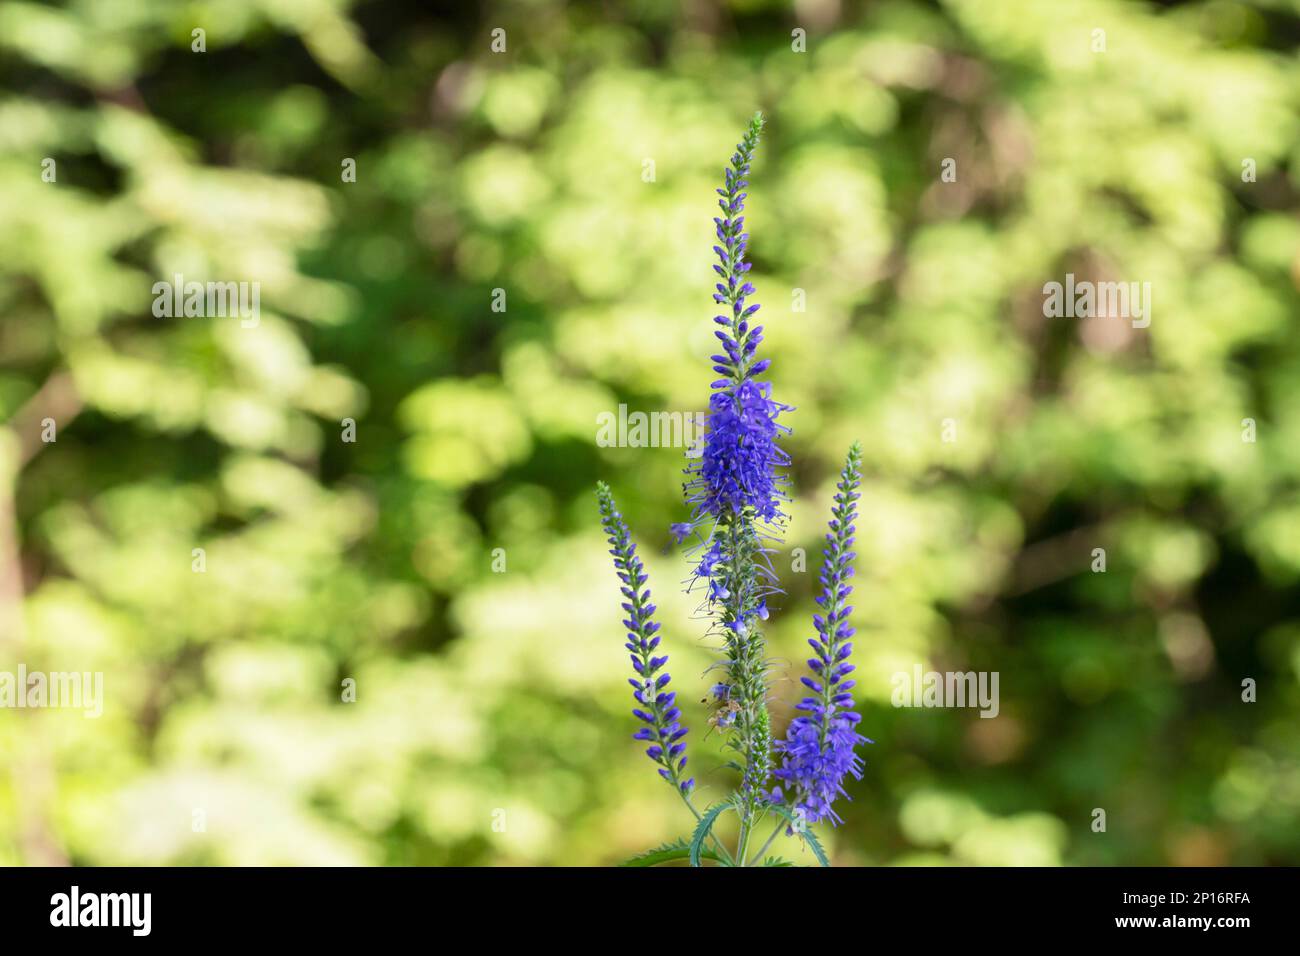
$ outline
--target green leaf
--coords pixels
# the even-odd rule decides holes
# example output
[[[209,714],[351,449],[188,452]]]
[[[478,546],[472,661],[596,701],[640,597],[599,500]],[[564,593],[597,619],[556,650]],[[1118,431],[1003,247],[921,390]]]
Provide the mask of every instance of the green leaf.
[[[709,808],[701,818],[692,838],[689,849],[689,858],[692,866],[700,867],[700,860],[704,853],[704,842],[720,814],[724,811],[732,808],[732,803],[724,802]]]
[[[623,867],[649,867],[679,860],[684,860],[690,857],[691,849],[683,838],[670,843],[666,843],[656,848],[629,859],[619,865]],[[712,850],[706,847],[701,849],[699,856],[707,859],[718,861],[720,857]]]
[[[772,805],[771,809],[789,822],[794,833],[807,844],[822,867],[830,867],[830,863],[826,853],[815,833],[803,822],[801,827],[791,811],[783,805]]]
[[[830,863],[825,851],[815,833],[810,829],[805,828],[802,833],[796,832],[808,845],[820,863],[824,867],[830,867]]]
[[[794,864],[779,857],[767,857],[762,865],[765,867],[793,867]]]

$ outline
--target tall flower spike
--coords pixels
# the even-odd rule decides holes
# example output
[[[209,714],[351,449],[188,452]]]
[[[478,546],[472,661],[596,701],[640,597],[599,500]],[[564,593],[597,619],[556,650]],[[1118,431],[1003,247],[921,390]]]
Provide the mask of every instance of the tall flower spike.
[[[633,735],[635,739],[650,742],[645,752],[659,767],[659,774],[687,795],[694,787],[694,779],[681,779],[687,760],[683,738],[689,732],[680,723],[680,710],[675,704],[676,692],[665,690],[671,679],[664,667],[668,660],[667,655],[655,656],[661,638],[657,635],[660,625],[651,619],[657,607],[650,603],[650,591],[644,588],[648,580],[627,526],[607,484],[598,482],[597,493],[603,529],[607,534],[624,601],[622,608],[627,615],[623,623],[627,631],[627,647],[636,679],[629,678],[637,706],[631,712],[644,725]]]
[[[862,761],[855,751],[858,743],[873,743],[856,731],[861,716],[852,710],[854,680],[844,678],[855,668],[847,660],[851,653],[854,630],[847,622],[853,608],[845,603],[853,588],[847,582],[855,574],[852,564],[859,481],[860,447],[856,441],[849,451],[836,494],[820,578],[823,590],[817,601],[824,612],[813,616],[817,637],[808,641],[817,655],[807,661],[815,676],[802,678],[802,683],[812,692],[798,706],[805,713],[791,721],[786,739],[775,744],[784,764],[774,774],[792,787],[791,801],[809,825],[829,817],[835,825],[843,821],[831,807],[838,794],[849,798],[842,784],[846,774],[862,779]],[[779,788],[773,796],[781,799]]]
[[[724,186],[717,189],[722,216],[714,218],[717,243],[713,248],[719,261],[713,268],[720,278],[712,298],[727,310],[714,318],[722,351],[711,356],[714,372],[723,377],[713,380],[703,453],[687,486],[694,521],[751,508],[762,521],[771,522],[781,517],[780,502],[785,498],[776,469],[790,462],[775,442],[788,429],[776,422],[777,415],[790,408],[771,399],[771,385],[755,378],[767,370],[771,360],[757,358],[756,349],[763,339],[763,326],[750,327],[749,320],[761,307],[746,301],[756,290],[746,277],[752,265],[744,260],[749,234],[743,231],[746,178],[763,126],[762,114],[756,114],[724,173]]]
[[[746,303],[755,290],[747,278],[751,265],[744,260],[748,241],[743,214],[749,168],[763,128],[762,114],[756,114],[732,157],[718,192],[721,216],[714,219],[718,277],[713,300],[725,308],[714,319],[721,351],[712,356],[714,379],[702,455],[687,471],[686,498],[691,511],[689,529],[708,525],[702,537],[705,550],[695,574],[708,582],[707,607],[715,616],[725,648],[729,711],[724,728],[729,736],[728,745],[743,758],[743,827],[748,828],[771,776],[771,739],[764,640],[758,625],[767,617],[766,597],[778,589],[763,540],[781,520],[785,478],[777,469],[790,463],[776,441],[787,429],[775,420],[787,407],[771,399],[771,385],[758,379],[770,364],[755,353],[763,338],[762,326],[749,326],[760,306]]]

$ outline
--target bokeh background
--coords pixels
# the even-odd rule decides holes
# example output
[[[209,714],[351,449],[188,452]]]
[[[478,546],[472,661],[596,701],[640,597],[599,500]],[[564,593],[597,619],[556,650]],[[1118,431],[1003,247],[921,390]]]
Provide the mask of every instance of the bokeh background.
[[[857,598],[863,730],[875,740],[842,826],[824,836],[838,864],[1276,864],[1300,862],[1300,123],[1300,2],[1149,3],[1060,0],[397,3],[333,0],[0,2],[0,669],[103,671],[106,713],[0,711],[0,864],[606,864],[689,831],[687,817],[633,741],[616,588],[595,516],[594,481],[612,483],[648,562],[689,724],[703,801],[722,797],[733,784],[699,706],[710,658],[667,526],[680,518],[681,449],[598,447],[600,412],[702,410],[710,381],[713,188],[747,118],[762,108],[770,123],[751,178],[748,224],[777,397],[794,406],[789,537],[776,559],[788,593],[771,618],[774,713],[784,726],[802,666],[820,538],[836,469],[854,437],[866,447]],[[1043,318],[1042,286],[1065,277],[1152,282],[1153,323]],[[923,669],[998,671],[1002,713],[892,708],[890,676]],[[173,276],[261,283],[261,321],[153,317],[151,286]],[[57,442],[40,441],[42,418],[57,420]]]

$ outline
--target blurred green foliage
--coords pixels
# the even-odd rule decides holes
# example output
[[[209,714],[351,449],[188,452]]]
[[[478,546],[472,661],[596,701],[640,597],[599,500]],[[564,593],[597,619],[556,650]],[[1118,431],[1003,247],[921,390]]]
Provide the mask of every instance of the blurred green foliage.
[[[679,450],[596,446],[596,417],[606,410],[701,410],[709,382],[712,191],[746,118],[761,107],[770,123],[752,178],[748,220],[777,396],[792,405],[793,519],[777,564],[789,593],[771,623],[778,725],[790,716],[835,468],[852,438],[866,447],[856,602],[867,770],[828,845],[838,863],[1115,864],[1300,863],[1300,58],[1300,1],[1127,3],[1098,0],[829,0],[582,4],[543,0],[441,6],[337,0],[72,0],[58,5],[0,2],[0,668],[105,672],[106,713],[0,711],[0,863],[561,864],[613,862],[686,832],[688,822],[631,737],[616,591],[590,494],[598,477],[611,481],[643,544],[686,709],[704,801],[732,784],[700,707],[709,657],[666,526],[681,517]],[[1044,319],[1042,285],[1065,277],[1153,283],[1153,321]],[[892,708],[891,675],[924,669],[999,671],[1002,713]],[[150,287],[174,276],[261,283],[261,322],[152,316]],[[44,417],[57,421],[57,443],[39,440]]]

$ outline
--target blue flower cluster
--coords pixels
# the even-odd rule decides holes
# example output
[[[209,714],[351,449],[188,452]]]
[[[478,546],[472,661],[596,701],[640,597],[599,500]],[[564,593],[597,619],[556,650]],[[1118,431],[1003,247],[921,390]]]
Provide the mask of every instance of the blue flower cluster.
[[[808,639],[816,655],[807,662],[815,676],[800,679],[811,693],[798,706],[803,713],[791,722],[785,740],[776,741],[776,750],[783,755],[783,764],[774,774],[793,788],[792,801],[809,825],[828,818],[834,823],[843,822],[831,807],[837,795],[847,796],[842,784],[847,774],[861,780],[862,760],[855,751],[859,743],[872,743],[856,731],[861,716],[852,710],[854,681],[845,677],[855,669],[849,662],[855,630],[847,622],[853,607],[845,603],[853,589],[848,582],[855,572],[852,563],[859,481],[860,449],[856,442],[851,448],[839,482],[820,577],[822,591],[817,600],[823,612],[812,617],[818,637]],[[775,801],[784,799],[780,787],[772,793]]]
[[[853,712],[850,611],[854,532],[861,452],[855,443],[841,474],[821,576],[821,613],[814,616],[812,675],[802,679],[808,691],[783,740],[773,741],[768,705],[768,655],[760,623],[768,617],[767,599],[779,590],[769,543],[783,530],[786,476],[779,470],[790,463],[778,442],[790,430],[777,419],[791,408],[773,399],[771,383],[761,380],[771,361],[757,357],[764,329],[749,322],[760,306],[748,302],[754,292],[745,255],[749,239],[743,215],[750,164],[762,130],[762,116],[755,116],[726,169],[715,226],[718,283],[713,298],[726,309],[714,319],[721,350],[712,356],[714,372],[702,456],[687,470],[686,497],[690,518],[670,527],[678,543],[695,533],[700,551],[691,581],[707,581],[707,606],[724,652],[725,680],[712,686],[710,726],[727,735],[726,746],[738,752],[743,779],[730,805],[741,816],[741,830],[735,860],[745,866],[752,831],[774,804],[788,803],[808,823],[840,819],[832,808],[849,774],[861,778],[859,715]],[[659,641],[644,570],[607,486],[598,487],[602,520],[620,578],[633,668],[634,714],[644,725],[635,736],[651,744],[646,753],[660,766],[659,773],[679,790],[703,827],[710,826],[718,811],[702,816],[691,803],[692,780],[682,780],[686,760],[680,714],[663,667],[668,657],[656,655]],[[780,756],[783,765],[773,769],[773,756]]]
[[[607,535],[624,599],[622,607],[628,617],[622,622],[627,632],[627,647],[637,679],[629,678],[637,705],[632,712],[644,725],[634,735],[634,739],[651,742],[645,753],[660,766],[659,774],[688,794],[694,787],[694,779],[681,780],[687,762],[686,745],[681,741],[688,731],[680,722],[680,709],[676,704],[676,692],[665,690],[672,678],[663,668],[668,660],[667,655],[654,655],[660,644],[659,624],[651,619],[657,607],[650,603],[650,591],[644,588],[648,580],[623,516],[618,510],[609,487],[602,482],[597,489],[602,525]]]
[[[715,285],[714,301],[728,307],[729,314],[715,315],[714,322],[723,327],[714,331],[724,350],[712,356],[713,370],[723,377],[712,382],[704,449],[688,488],[688,503],[693,506],[693,522],[750,509],[762,521],[771,522],[781,517],[780,502],[786,497],[781,487],[785,479],[775,471],[790,461],[777,445],[778,435],[789,430],[776,422],[779,414],[790,408],[772,399],[770,384],[756,379],[770,367],[770,359],[757,359],[755,350],[763,340],[763,326],[750,326],[749,321],[761,306],[746,303],[755,290],[746,277],[752,265],[744,260],[750,234],[743,231],[746,178],[762,127],[761,117],[755,117],[725,172],[725,185],[717,190],[723,216],[714,218],[717,245],[712,248],[720,261],[713,268],[722,280]]]

